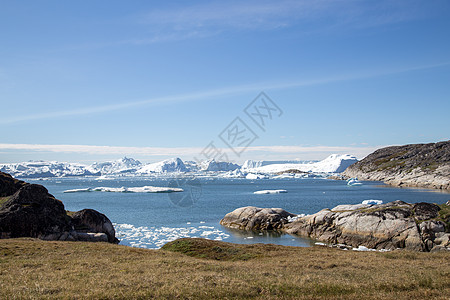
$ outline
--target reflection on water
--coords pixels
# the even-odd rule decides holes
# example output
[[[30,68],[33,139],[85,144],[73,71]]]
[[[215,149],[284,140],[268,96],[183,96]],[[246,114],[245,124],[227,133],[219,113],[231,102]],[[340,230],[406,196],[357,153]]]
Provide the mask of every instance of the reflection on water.
[[[236,243],[249,244],[257,243],[274,244],[293,246],[308,247],[313,246],[316,241],[312,239],[296,236],[291,235],[275,231],[248,231],[228,228],[223,226],[222,225],[221,230],[230,235],[229,240],[224,241],[232,241]]]

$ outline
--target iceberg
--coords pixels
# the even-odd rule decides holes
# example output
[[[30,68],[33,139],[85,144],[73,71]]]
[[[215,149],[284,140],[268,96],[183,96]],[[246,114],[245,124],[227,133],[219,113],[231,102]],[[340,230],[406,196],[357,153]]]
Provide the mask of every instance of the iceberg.
[[[269,178],[268,175],[264,174],[260,174],[251,173],[247,174],[245,178],[248,179],[253,179],[251,180],[258,179],[265,179]]]
[[[216,161],[213,159],[211,160],[204,161],[200,163],[200,167],[202,171],[232,171],[236,170],[240,168],[240,166],[236,164],[228,162],[224,162]]]
[[[287,190],[279,189],[275,190],[265,190],[255,191],[254,194],[272,194],[287,193]]]
[[[61,162],[49,161],[31,161],[27,162],[8,164],[0,164],[0,171],[5,172],[10,174],[14,177],[25,178],[49,178],[58,177],[81,176],[97,176],[101,174],[90,169],[85,165],[74,163]]]
[[[220,177],[225,178],[245,178],[246,176],[247,175],[240,170],[241,169],[235,169],[237,170],[227,172],[223,174],[220,175]]]
[[[258,166],[258,164],[252,163],[248,161],[241,167],[249,172],[254,173],[262,172],[260,173],[271,173],[273,174],[290,170],[297,170],[305,172],[324,173],[340,173],[344,171],[347,167],[354,163],[358,161],[356,157],[347,154],[343,155],[333,154],[323,160],[318,162],[302,163],[288,163],[270,164],[263,166]],[[252,166],[256,166],[252,168]]]
[[[105,187],[86,188],[78,189],[72,189],[63,191],[63,193],[67,193],[88,192],[107,192],[130,193],[162,193],[179,192],[183,192],[184,190],[180,188],[163,187],[147,186],[141,187],[119,187],[121,188]]]
[[[296,164],[294,165],[303,164],[309,164],[317,162],[318,161],[312,160],[291,160],[271,161],[265,161],[259,160],[261,161],[250,160],[246,160],[242,166],[241,168],[245,170],[246,169],[252,169],[270,165],[291,164]]]
[[[383,201],[381,200],[368,199],[370,200],[366,200],[362,201],[361,205],[362,204],[375,205],[379,205],[383,203]]]
[[[155,163],[145,165],[136,172],[138,174],[145,175],[143,174],[165,173],[170,173],[175,172],[180,173],[189,171],[183,162],[180,158],[173,158],[171,159],[170,159]]]
[[[132,158],[125,157],[115,161],[110,161],[98,163],[97,162],[88,167],[89,170],[94,173],[101,173],[102,175],[113,174],[130,173],[134,172],[142,166],[141,162]]]
[[[362,184],[356,177],[355,178],[351,178],[347,180],[347,185],[350,186],[361,186]]]

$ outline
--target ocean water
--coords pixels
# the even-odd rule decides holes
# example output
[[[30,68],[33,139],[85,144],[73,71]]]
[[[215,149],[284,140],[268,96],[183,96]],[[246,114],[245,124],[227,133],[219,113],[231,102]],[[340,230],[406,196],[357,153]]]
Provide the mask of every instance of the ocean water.
[[[345,181],[307,178],[299,179],[290,178],[284,179],[264,179],[260,180],[205,178],[122,178],[100,181],[93,178],[61,178],[42,181],[32,180],[27,181],[42,184],[57,198],[62,200],[67,210],[75,211],[87,208],[95,209],[105,214],[115,225],[118,237],[124,245],[147,248],[159,248],[165,243],[180,237],[201,237],[236,243],[270,243],[294,246],[311,246],[314,241],[285,234],[245,232],[227,229],[219,224],[220,219],[227,213],[244,206],[271,207],[279,207],[296,214],[312,214],[324,208],[332,208],[341,204],[357,204],[370,199],[381,200],[385,203],[396,200],[414,203],[425,201],[440,204],[450,200],[450,193],[432,191],[423,189],[389,187],[379,182],[363,182],[362,186],[347,186]],[[67,190],[101,187],[115,188],[126,187],[142,187],[144,186],[171,187],[181,187],[186,191],[179,193],[138,193],[116,192],[85,192],[63,193]],[[287,190],[287,193],[273,194],[253,194],[256,190],[280,189]]]

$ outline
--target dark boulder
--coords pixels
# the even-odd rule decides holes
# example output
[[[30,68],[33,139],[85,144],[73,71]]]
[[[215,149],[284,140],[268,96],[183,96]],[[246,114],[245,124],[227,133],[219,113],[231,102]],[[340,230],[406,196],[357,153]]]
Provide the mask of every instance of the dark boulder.
[[[115,236],[115,230],[110,220],[103,214],[99,212],[92,209],[84,209],[77,212],[72,215],[72,222],[77,232],[88,232],[105,233],[108,238],[108,242],[113,243],[118,243],[119,241]]]
[[[62,202],[49,193],[45,187],[35,184],[29,184],[15,179],[5,173],[0,173],[0,190],[2,197],[7,197],[7,199],[0,208],[0,238],[7,238],[30,237],[46,240],[77,241],[103,242],[118,243],[119,241],[115,236],[115,230],[110,220],[103,214],[91,209],[86,209],[73,214],[73,218],[68,215]]]
[[[20,189],[20,188],[26,184],[26,183],[20,180],[14,178],[10,175],[6,173],[2,172],[0,172],[0,197],[6,197],[12,195]]]
[[[48,192],[46,188],[40,185],[32,184],[26,184],[17,191],[2,207],[0,211],[0,233],[2,238],[28,237],[43,238],[48,235],[72,230],[71,221],[67,215],[62,202],[56,199]]]

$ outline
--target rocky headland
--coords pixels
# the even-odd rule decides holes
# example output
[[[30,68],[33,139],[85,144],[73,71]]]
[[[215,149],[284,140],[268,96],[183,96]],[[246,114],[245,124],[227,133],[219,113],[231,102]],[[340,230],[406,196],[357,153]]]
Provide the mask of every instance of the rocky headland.
[[[363,204],[351,205],[340,205],[332,209],[324,209],[312,215],[301,217],[279,208],[268,208],[246,207],[239,208],[229,213],[220,221],[221,225],[231,228],[253,231],[274,230],[300,236],[307,237],[330,244],[341,244],[354,247],[363,246],[372,249],[382,249],[391,250],[399,248],[418,251],[441,251],[450,250],[450,203],[439,205],[427,203],[410,204],[399,200],[390,203],[378,205]]]
[[[348,178],[357,177],[361,180],[381,181],[394,186],[417,187],[450,190],[450,141],[443,141],[443,142],[424,144],[414,144],[388,147],[377,150],[360,161],[348,167],[342,174]]]
[[[35,184],[31,184],[15,179],[7,173],[0,172],[0,238],[7,238],[30,237],[46,240],[77,241],[103,242],[118,243],[119,241],[115,236],[115,230],[110,220],[104,215],[92,209],[86,209],[76,212],[67,212],[62,202],[49,193],[45,187]]]

